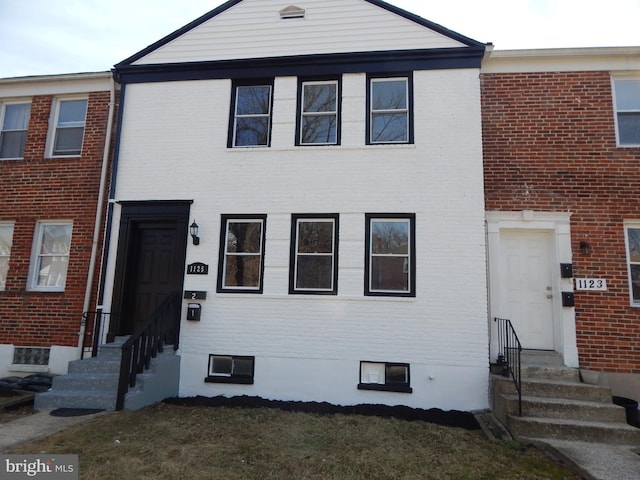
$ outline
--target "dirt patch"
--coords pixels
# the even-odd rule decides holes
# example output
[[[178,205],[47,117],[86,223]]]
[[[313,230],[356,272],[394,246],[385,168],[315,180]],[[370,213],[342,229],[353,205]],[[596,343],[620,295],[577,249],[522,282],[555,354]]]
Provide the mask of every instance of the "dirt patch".
[[[411,421],[422,421],[444,426],[455,427],[471,430],[480,430],[480,426],[472,413],[453,410],[449,411],[438,409],[420,409],[403,406],[392,406],[377,404],[361,404],[353,406],[341,406],[323,402],[309,402],[269,400],[253,396],[247,396],[225,397],[221,396],[213,397],[196,396],[181,398],[176,397],[165,399],[164,403],[175,405],[197,407],[262,408],[272,408],[284,411],[313,413],[325,415],[336,414],[348,414],[401,419]]]

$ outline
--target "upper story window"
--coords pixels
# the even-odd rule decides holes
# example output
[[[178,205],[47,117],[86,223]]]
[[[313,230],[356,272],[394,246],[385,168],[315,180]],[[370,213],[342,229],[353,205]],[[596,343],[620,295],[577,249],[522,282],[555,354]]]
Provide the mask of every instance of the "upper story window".
[[[415,296],[415,214],[367,214],[366,218],[365,271],[365,295]]]
[[[252,85],[235,85],[233,95],[233,110],[232,125],[230,129],[231,135],[229,143],[229,147],[260,147],[269,146],[271,126],[272,88],[272,84],[265,83]]]
[[[338,214],[331,215],[292,215],[292,245],[290,261],[290,293],[325,294],[337,294],[337,288]]]
[[[12,243],[13,232],[14,228],[13,224],[0,224],[0,291],[5,290],[10,258]]]
[[[78,156],[81,154],[83,141],[87,108],[87,99],[69,99],[67,100],[59,100],[56,104],[52,150],[51,151],[52,156]]]
[[[618,146],[640,146],[640,78],[619,78],[613,80],[614,89]]]
[[[299,111],[297,145],[335,145],[340,143],[339,134],[340,112],[340,83],[337,79],[326,81],[304,81],[300,83],[299,98]]]
[[[412,143],[411,126],[411,114],[410,110],[411,100],[410,77],[374,78],[370,77],[368,81],[368,93],[367,97],[368,109],[368,116],[367,120],[368,132],[367,144]]]
[[[264,254],[266,215],[251,216],[247,215],[231,216],[223,215],[220,242],[220,254],[217,292],[229,292],[262,293],[262,284],[264,264]]]
[[[71,243],[72,223],[63,221],[55,221],[53,222],[38,222],[35,233],[34,244],[28,283],[28,290],[51,291],[63,291],[65,287],[67,274]]]
[[[30,103],[9,103],[3,105],[0,115],[0,125],[2,125],[0,132],[0,159],[16,159],[23,158],[26,141],[30,112]]]

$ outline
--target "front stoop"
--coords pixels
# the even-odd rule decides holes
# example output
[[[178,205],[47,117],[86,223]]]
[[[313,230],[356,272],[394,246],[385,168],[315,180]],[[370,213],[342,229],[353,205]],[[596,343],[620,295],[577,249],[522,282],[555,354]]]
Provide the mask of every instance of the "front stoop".
[[[34,408],[41,409],[73,408],[115,410],[117,397],[122,341],[99,346],[99,354],[93,358],[71,361],[68,368],[68,374],[54,377],[51,391],[36,394]],[[129,389],[125,397],[124,410],[135,410],[178,394],[180,357],[176,355],[172,347],[166,347],[164,351],[151,360],[149,369],[137,376],[135,386]]]
[[[608,444],[640,445],[640,429],[627,424],[625,409],[612,403],[611,391],[608,387],[586,384],[580,381],[578,370],[566,367],[544,364],[522,366],[522,416],[518,416],[518,399],[515,387],[510,378],[492,374],[493,413],[516,439],[525,441],[550,439],[557,440],[569,440]]]

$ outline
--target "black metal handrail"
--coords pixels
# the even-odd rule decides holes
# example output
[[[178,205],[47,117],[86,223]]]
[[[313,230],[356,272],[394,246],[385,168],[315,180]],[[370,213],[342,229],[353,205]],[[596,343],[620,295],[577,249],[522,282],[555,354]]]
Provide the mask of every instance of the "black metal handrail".
[[[83,312],[82,319],[82,324],[85,328],[85,332],[82,341],[81,359],[84,359],[85,348],[86,350],[89,338],[91,342],[91,356],[96,357],[98,353],[98,349],[103,332],[102,333],[102,328],[106,325],[110,324],[111,320],[108,322],[105,321],[106,318],[113,318],[112,314],[98,310],[96,311],[89,311]]]
[[[502,367],[502,375],[511,377],[515,385],[518,396],[518,415],[522,417],[522,390],[521,367],[521,355],[522,347],[514,328],[510,320],[495,317],[494,321],[498,322],[498,362]]]
[[[159,305],[146,322],[127,339],[121,346],[122,356],[116,404],[116,410],[122,410],[124,406],[124,399],[129,388],[135,386],[137,373],[138,374],[149,368],[151,358],[155,358],[163,349],[168,340],[172,340],[174,350],[178,349],[178,342],[176,326],[180,310],[179,309],[180,297],[179,292],[172,293]]]

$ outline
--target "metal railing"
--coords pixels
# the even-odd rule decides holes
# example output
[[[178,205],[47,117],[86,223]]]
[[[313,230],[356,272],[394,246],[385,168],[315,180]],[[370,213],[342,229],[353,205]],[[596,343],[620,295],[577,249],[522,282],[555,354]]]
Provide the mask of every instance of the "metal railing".
[[[146,322],[127,339],[122,345],[122,357],[116,404],[116,410],[122,410],[124,406],[124,400],[129,388],[135,386],[137,375],[149,367],[151,359],[156,357],[158,353],[162,352],[165,344],[169,341],[173,343],[174,351],[178,348],[177,324],[180,313],[180,294],[176,292],[168,296],[156,309]]]
[[[518,414],[522,417],[522,390],[521,367],[521,355],[522,347],[514,328],[510,320],[495,317],[494,321],[498,323],[498,364],[502,366],[502,376],[511,377],[515,385],[518,396]]]
[[[112,318],[112,314],[98,310],[96,311],[88,311],[83,313],[82,318],[83,325],[85,326],[85,332],[82,343],[81,359],[85,358],[85,352],[89,344],[91,344],[91,356],[96,357],[98,353],[98,348],[104,333],[102,329],[111,322],[105,320]]]

